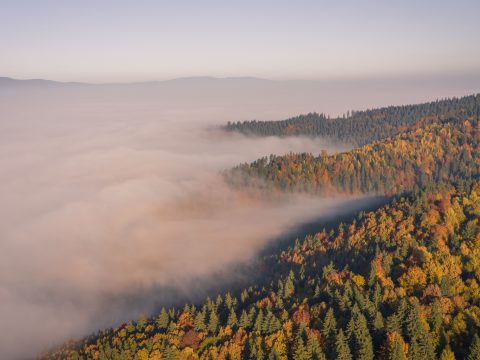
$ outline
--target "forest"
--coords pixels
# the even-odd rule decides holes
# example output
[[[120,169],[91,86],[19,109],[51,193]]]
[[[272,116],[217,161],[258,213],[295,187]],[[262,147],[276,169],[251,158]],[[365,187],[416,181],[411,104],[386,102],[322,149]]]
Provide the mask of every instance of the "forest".
[[[355,111],[342,118],[331,119],[321,114],[311,114],[277,122],[255,122],[229,123],[224,129],[257,136],[283,136],[298,135],[330,137],[360,146],[352,151],[331,155],[295,154],[271,155],[226,171],[223,175],[230,186],[264,194],[305,193],[314,196],[338,194],[385,194],[393,199],[376,210],[359,213],[349,221],[290,242],[281,248],[263,255],[253,265],[263,280],[239,290],[213,294],[203,301],[160,310],[155,316],[140,318],[68,343],[40,355],[39,359],[224,359],[367,360],[480,359],[480,94],[457,99],[448,99],[419,105],[397,106],[364,111]]]
[[[377,140],[383,139],[417,127],[436,121],[438,117],[447,118],[452,115],[471,116],[479,117],[480,109],[480,94],[458,98],[453,98],[415,105],[397,106],[391,106],[383,108],[360,111],[350,111],[338,118],[331,118],[325,114],[311,113],[279,121],[247,121],[229,122],[224,127],[225,131],[238,132],[250,136],[305,136],[314,137],[318,136],[342,141],[357,146],[361,146]]]

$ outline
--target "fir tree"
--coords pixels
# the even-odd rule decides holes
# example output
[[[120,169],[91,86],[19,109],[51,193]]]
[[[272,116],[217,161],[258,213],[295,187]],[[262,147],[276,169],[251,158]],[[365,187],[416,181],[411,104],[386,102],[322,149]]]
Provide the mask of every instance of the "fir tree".
[[[239,326],[245,329],[249,329],[251,324],[250,319],[245,309],[243,309],[240,317]]]
[[[307,345],[307,352],[312,360],[326,360],[325,354],[323,352],[318,340],[315,336],[311,336],[308,338]]]
[[[396,336],[395,339],[388,355],[388,360],[407,360],[407,356],[405,353],[402,342],[400,340],[400,336]]]
[[[440,334],[442,326],[442,316],[438,300],[436,300],[433,304],[431,308],[430,314],[428,320],[429,325],[431,330],[431,334],[433,346],[435,347],[439,344],[440,340]]]
[[[414,360],[425,360],[434,359],[435,355],[430,335],[420,319],[420,312],[418,303],[411,304],[406,319],[406,325],[407,333],[410,344],[409,355],[409,359]]]
[[[326,314],[321,331],[322,335],[325,340],[325,346],[327,350],[327,357],[331,358],[334,351],[336,338],[337,328],[336,320],[334,314],[333,309],[330,307]]]
[[[206,329],[205,321],[206,317],[206,314],[204,309],[203,311],[199,311],[196,316],[194,322],[194,329],[197,331],[202,331]]]
[[[306,349],[302,338],[298,336],[295,342],[295,346],[293,355],[293,359],[296,360],[310,360],[311,358],[307,352],[307,349]]]
[[[167,329],[167,328],[169,324],[169,316],[165,309],[166,308],[162,308],[160,314],[156,320],[156,324],[159,329],[162,330]]]
[[[475,334],[469,348],[468,355],[467,354],[466,360],[479,360],[480,358],[480,338],[478,334]]]
[[[210,314],[208,326],[208,329],[210,333],[215,334],[217,330],[219,322],[218,315],[217,315],[215,310],[212,310]]]
[[[235,327],[237,325],[238,321],[237,316],[233,308],[232,308],[228,317],[227,324],[231,326],[231,327]]]
[[[347,340],[342,329],[340,329],[337,335],[335,345],[336,360],[353,360],[352,355],[350,349],[348,345]]]

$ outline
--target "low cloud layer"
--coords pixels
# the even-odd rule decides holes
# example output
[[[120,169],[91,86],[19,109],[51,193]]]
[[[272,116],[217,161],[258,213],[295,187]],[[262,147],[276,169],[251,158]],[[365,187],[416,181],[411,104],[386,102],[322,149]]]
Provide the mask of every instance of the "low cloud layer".
[[[168,287],[186,292],[185,286],[193,279],[207,279],[212,273],[227,273],[231,267],[249,260],[269,241],[301,222],[337,211],[348,199],[313,199],[298,197],[266,202],[230,189],[221,179],[219,172],[236,164],[273,153],[307,151],[316,153],[323,149],[338,151],[346,148],[317,139],[287,138],[250,139],[239,135],[221,133],[211,126],[226,120],[218,108],[156,104],[153,96],[145,102],[145,93],[127,95],[90,88],[67,92],[24,88],[9,92],[4,89],[0,113],[0,301],[0,358],[30,356],[47,347],[74,336],[79,336],[151,310],[160,300],[144,295],[155,289]],[[241,119],[242,109],[236,109],[237,119]],[[164,292],[159,298],[169,298]]]
[[[459,79],[343,81],[319,82],[274,82],[255,79],[187,79],[161,83],[101,86],[0,80],[0,288],[0,358],[16,359],[30,356],[52,345],[149,312],[176,297],[203,297],[206,288],[239,275],[231,273],[235,266],[249,261],[270,241],[306,221],[338,213],[352,206],[351,199],[312,198],[295,196],[275,201],[262,201],[231,189],[221,179],[219,172],[237,164],[270,154],[305,151],[316,153],[323,149],[332,152],[345,150],[349,146],[318,139],[292,138],[249,139],[235,134],[224,134],[214,129],[216,124],[256,118],[260,120],[277,119],[311,111],[339,114],[349,109],[423,101],[478,91],[479,78]]]

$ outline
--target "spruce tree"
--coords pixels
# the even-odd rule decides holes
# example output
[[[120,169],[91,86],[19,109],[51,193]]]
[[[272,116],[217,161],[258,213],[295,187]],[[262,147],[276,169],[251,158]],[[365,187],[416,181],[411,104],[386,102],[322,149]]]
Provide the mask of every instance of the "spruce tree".
[[[442,316],[438,300],[436,300],[432,305],[428,321],[431,331],[432,342],[434,347],[437,347],[440,341],[440,334],[442,327]]]
[[[336,337],[335,348],[336,358],[334,359],[339,360],[353,360],[352,355],[350,349],[348,345],[347,340],[342,329],[340,329]]]
[[[156,326],[157,324],[158,329],[163,330],[167,329],[167,328],[169,324],[169,316],[164,307],[161,311],[156,321]]]
[[[215,334],[217,330],[219,322],[218,315],[217,315],[215,310],[213,309],[210,314],[208,326],[208,329],[210,333]]]
[[[293,272],[291,270],[289,274],[289,275],[285,281],[284,290],[284,298],[286,298],[286,299],[290,297],[295,293],[294,276]]]
[[[263,312],[260,308],[260,311],[259,311],[254,324],[254,330],[260,332],[261,334],[263,325],[264,317]]]
[[[388,356],[388,360],[407,360],[407,355],[406,355],[399,337],[398,335],[395,339],[391,349],[390,350]]]
[[[347,326],[347,335],[352,352],[355,359],[362,360],[369,360],[373,359],[373,348],[372,339],[368,328],[367,321],[364,315],[360,312],[359,307],[355,305],[352,311],[352,315],[350,320]]]
[[[466,360],[479,360],[480,358],[480,339],[478,335],[479,334],[475,334],[472,340],[471,344],[469,348],[468,355],[467,354]]]
[[[206,329],[205,321],[206,315],[205,311],[203,310],[204,311],[199,311],[196,316],[194,322],[194,329],[197,331],[202,331]]]
[[[318,340],[316,336],[311,336],[308,338],[307,345],[307,352],[312,360],[326,360],[325,354],[323,352]]]
[[[420,316],[419,304],[418,302],[409,306],[409,310],[406,319],[406,330],[410,344],[409,355],[409,359],[414,360],[427,360],[434,359],[435,355],[430,334],[421,321]]]
[[[309,360],[311,359],[308,354],[306,349],[302,338],[301,337],[297,337],[295,342],[295,346],[293,355],[293,359],[296,360]]]
[[[336,335],[337,331],[337,326],[335,316],[332,308],[329,309],[326,314],[323,324],[321,332],[325,342],[325,347],[327,350],[327,357],[331,358],[335,348]]]
[[[233,308],[231,308],[228,318],[227,323],[229,325],[232,327],[238,326],[237,325],[238,321],[237,316]]]
[[[250,327],[250,319],[247,313],[244,308],[241,314],[239,322],[239,326],[245,329],[249,329]]]

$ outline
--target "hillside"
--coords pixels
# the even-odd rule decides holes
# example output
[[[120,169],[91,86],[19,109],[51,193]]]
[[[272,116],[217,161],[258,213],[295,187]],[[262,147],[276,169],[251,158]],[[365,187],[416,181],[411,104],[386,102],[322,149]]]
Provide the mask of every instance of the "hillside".
[[[229,182],[241,187],[252,187],[268,191],[303,191],[321,194],[344,193],[366,193],[373,192],[391,194],[397,194],[415,189],[419,189],[432,182],[447,181],[476,177],[480,172],[480,124],[478,118],[453,117],[446,120],[436,122],[425,127],[400,134],[392,138],[372,143],[351,151],[334,155],[290,154],[279,156],[274,155],[262,158],[250,164],[239,165],[225,175]]]
[[[279,121],[256,121],[230,122],[223,128],[227,131],[239,132],[251,136],[308,136],[313,137],[318,136],[331,138],[359,146],[367,144],[373,141],[383,139],[397,134],[432,122],[439,118],[447,118],[451,116],[480,116],[480,94],[458,98],[454,98],[415,105],[395,106],[362,111],[353,111],[345,116],[337,118],[328,118],[325,114],[311,113]]]

